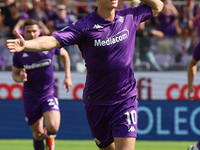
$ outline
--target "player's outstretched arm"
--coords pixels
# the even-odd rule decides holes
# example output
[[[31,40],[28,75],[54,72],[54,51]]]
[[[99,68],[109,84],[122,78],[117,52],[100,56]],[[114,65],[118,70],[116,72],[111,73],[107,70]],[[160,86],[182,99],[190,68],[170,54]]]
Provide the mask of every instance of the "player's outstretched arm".
[[[53,49],[53,48],[57,48],[61,47],[61,46],[58,40],[52,36],[42,36],[38,38],[30,40],[27,40],[25,41],[22,36],[17,32],[19,31],[15,31],[15,33],[17,37],[17,39],[12,39],[7,40],[7,46],[9,50],[10,48],[10,52],[19,52],[23,50],[26,51],[34,52],[49,51]]]

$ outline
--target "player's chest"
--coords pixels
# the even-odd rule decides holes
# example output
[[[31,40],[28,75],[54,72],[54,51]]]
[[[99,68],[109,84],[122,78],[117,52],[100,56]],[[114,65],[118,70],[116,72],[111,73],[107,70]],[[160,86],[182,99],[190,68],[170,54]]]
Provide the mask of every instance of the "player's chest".
[[[118,43],[122,43],[129,39],[131,31],[130,32],[129,26],[121,24],[111,24],[107,26],[102,26],[99,24],[95,24],[93,28],[93,29],[87,31],[85,38],[88,42],[89,43],[95,47],[102,46],[107,46],[112,45]]]
[[[33,52],[25,52],[21,55],[21,59],[20,59],[22,64],[31,64],[43,62],[50,62],[52,61],[52,57],[51,53],[45,52],[37,52],[39,53]]]

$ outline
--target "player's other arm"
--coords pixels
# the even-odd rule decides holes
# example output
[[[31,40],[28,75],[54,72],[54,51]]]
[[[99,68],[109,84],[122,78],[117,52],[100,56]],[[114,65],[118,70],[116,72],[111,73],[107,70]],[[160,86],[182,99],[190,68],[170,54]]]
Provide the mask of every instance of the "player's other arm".
[[[21,70],[20,68],[15,68],[17,67],[12,66],[12,77],[14,81],[18,83],[27,81],[27,74],[25,68],[23,68],[22,73],[21,72],[20,74]]]
[[[61,60],[63,64],[65,71],[65,78],[63,84],[63,88],[66,88],[67,90],[68,93],[70,89],[71,89],[72,85],[71,75],[71,71],[70,67],[71,69],[70,58],[68,52],[63,48],[61,48],[60,57]]]
[[[155,16],[162,11],[164,5],[162,1],[160,0],[141,0],[144,4],[151,8],[153,13],[153,16]]]
[[[23,50],[25,51],[36,52],[45,51],[49,51],[53,49],[54,48],[60,48],[61,46],[58,40],[52,36],[42,36],[38,38],[31,40],[29,40],[25,41],[23,37],[17,32],[19,31],[15,31],[15,33],[17,37],[17,39],[11,39],[7,40],[7,48],[10,49],[10,52],[19,52]]]
[[[43,35],[49,35],[50,33],[50,31],[45,24],[41,21],[38,22],[38,23],[41,28],[43,31]]]
[[[188,66],[187,72],[188,80],[188,98],[189,100],[193,100],[193,98],[192,93],[196,91],[194,90],[193,86],[193,82],[196,75],[197,69],[197,67],[198,61],[196,61],[192,56],[192,58]]]

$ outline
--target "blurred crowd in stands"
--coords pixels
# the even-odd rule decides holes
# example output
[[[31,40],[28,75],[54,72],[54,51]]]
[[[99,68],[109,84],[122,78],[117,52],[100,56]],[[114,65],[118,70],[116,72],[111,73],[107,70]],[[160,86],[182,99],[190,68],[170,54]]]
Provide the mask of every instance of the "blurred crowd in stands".
[[[137,29],[136,40],[135,54],[133,58],[135,71],[145,71],[186,70],[195,44],[200,38],[200,1],[194,0],[161,0],[165,3],[164,8],[161,13],[157,16],[140,24]],[[18,30],[20,34],[23,34],[23,23],[29,18],[37,20],[40,26],[42,35],[50,35],[59,30],[75,22],[82,17],[94,11],[96,4],[95,0],[4,0],[0,2],[0,70],[10,70],[12,63],[12,55],[6,47],[6,40],[9,38],[15,38],[14,30]],[[84,72],[85,70],[84,61],[77,45],[64,47],[69,53],[71,60],[71,67],[72,71]],[[139,0],[133,0],[131,1],[119,1],[119,5],[117,9],[121,10],[130,7],[135,7],[141,4]],[[58,57],[55,56],[54,63],[55,70],[60,71],[64,70]]]

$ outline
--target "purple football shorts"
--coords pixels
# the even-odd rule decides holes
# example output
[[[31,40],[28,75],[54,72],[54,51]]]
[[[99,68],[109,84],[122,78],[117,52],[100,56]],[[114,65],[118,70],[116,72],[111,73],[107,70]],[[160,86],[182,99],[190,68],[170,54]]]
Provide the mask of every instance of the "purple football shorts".
[[[133,97],[120,103],[113,105],[106,105],[108,106],[100,105],[91,105],[87,103],[83,103],[86,111],[87,118],[90,128],[93,137],[98,147],[103,148],[107,147],[108,146],[114,141],[113,137],[137,137],[137,129],[138,117],[137,112],[138,102],[136,98],[136,96]]]
[[[42,99],[37,99],[36,101],[24,100],[24,105],[25,117],[26,115],[25,119],[27,122],[29,126],[33,124],[44,115],[42,114],[45,113],[47,111],[53,110],[60,111],[59,109],[59,105],[57,97],[48,97],[50,98]]]

